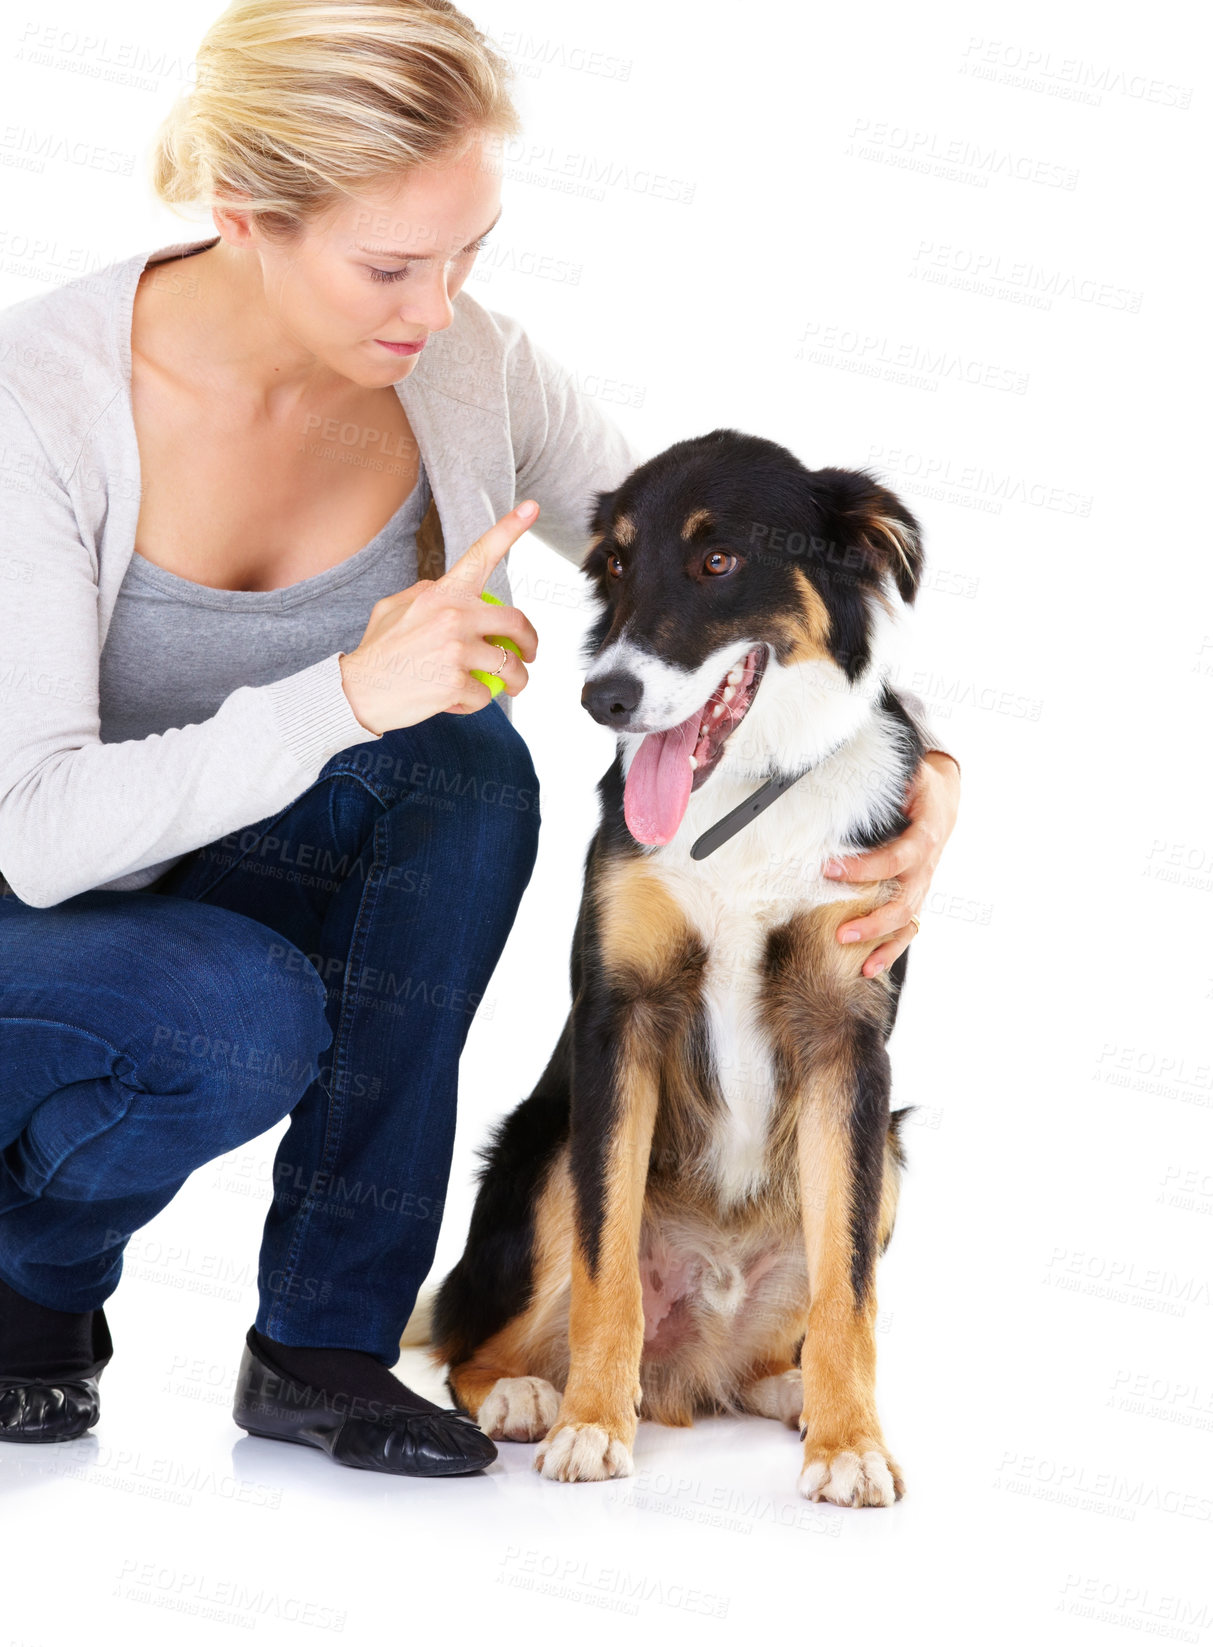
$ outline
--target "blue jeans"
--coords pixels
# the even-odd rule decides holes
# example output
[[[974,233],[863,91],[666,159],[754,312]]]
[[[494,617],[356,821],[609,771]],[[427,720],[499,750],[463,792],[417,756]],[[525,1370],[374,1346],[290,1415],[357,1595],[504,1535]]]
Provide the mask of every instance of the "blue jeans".
[[[361,1349],[392,1365],[418,1289],[433,1261],[452,1156],[459,1055],[534,868],[540,820],[537,777],[526,744],[496,701],[471,715],[442,714],[339,752],[306,791],[280,813],[196,850],[143,892],[89,891],[45,909],[0,896],[0,1279],[47,1308],[81,1312],[99,1307],[118,1285],[127,1239],[167,1205],[191,1171],[291,1116],[277,1152],[259,1262],[257,1330],[283,1343]]]

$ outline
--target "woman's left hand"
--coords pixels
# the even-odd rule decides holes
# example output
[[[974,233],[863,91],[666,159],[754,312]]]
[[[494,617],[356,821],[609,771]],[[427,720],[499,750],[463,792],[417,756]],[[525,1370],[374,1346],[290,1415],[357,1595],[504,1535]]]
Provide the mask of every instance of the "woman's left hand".
[[[867,852],[832,861],[824,871],[827,877],[865,883],[895,877],[902,887],[899,894],[864,917],[847,921],[835,934],[839,942],[888,938],[872,951],[862,967],[863,976],[872,977],[889,966],[901,955],[917,932],[910,916],[918,914],[924,905],[939,859],[955,825],[960,797],[960,773],[955,760],[939,751],[927,751],[907,787],[905,810],[912,822],[901,834],[887,844]]]

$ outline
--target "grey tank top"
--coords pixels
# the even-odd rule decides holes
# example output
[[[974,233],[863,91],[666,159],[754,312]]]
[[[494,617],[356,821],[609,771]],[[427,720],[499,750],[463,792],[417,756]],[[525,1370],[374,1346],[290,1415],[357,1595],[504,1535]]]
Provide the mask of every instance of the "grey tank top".
[[[208,720],[237,687],[266,685],[294,673],[338,651],[353,651],[362,638],[374,603],[417,582],[416,534],[431,498],[423,465],[413,492],[370,543],[334,567],[285,588],[269,591],[234,591],[211,588],[180,577],[133,553],[121,586],[99,661],[100,742],[112,744]]]

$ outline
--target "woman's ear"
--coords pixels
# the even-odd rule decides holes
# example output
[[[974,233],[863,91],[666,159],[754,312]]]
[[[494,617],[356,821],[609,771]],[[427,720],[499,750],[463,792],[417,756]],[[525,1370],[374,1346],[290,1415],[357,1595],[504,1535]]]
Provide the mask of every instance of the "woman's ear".
[[[829,467],[812,471],[810,478],[815,499],[823,513],[826,539],[845,546],[857,574],[877,583],[890,576],[904,603],[912,606],[918,592],[924,564],[921,527],[914,516],[895,494],[867,471]]]

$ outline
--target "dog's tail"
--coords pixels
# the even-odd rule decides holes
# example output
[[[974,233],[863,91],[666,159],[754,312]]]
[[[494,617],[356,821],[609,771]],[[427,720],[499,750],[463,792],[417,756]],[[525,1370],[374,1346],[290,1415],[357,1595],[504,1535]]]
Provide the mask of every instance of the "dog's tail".
[[[904,1169],[906,1165],[905,1141],[902,1132],[907,1117],[921,1106],[915,1104],[911,1104],[890,1112],[887,1139],[888,1151],[898,1169]]]
[[[883,1255],[891,1241],[899,1199],[901,1178],[906,1165],[906,1153],[901,1131],[907,1117],[919,1106],[909,1105],[890,1112],[886,1137],[883,1179],[878,1230],[878,1252]]]
[[[439,1289],[438,1282],[422,1287],[401,1337],[400,1348],[421,1347],[432,1343],[432,1326],[434,1305]]]

